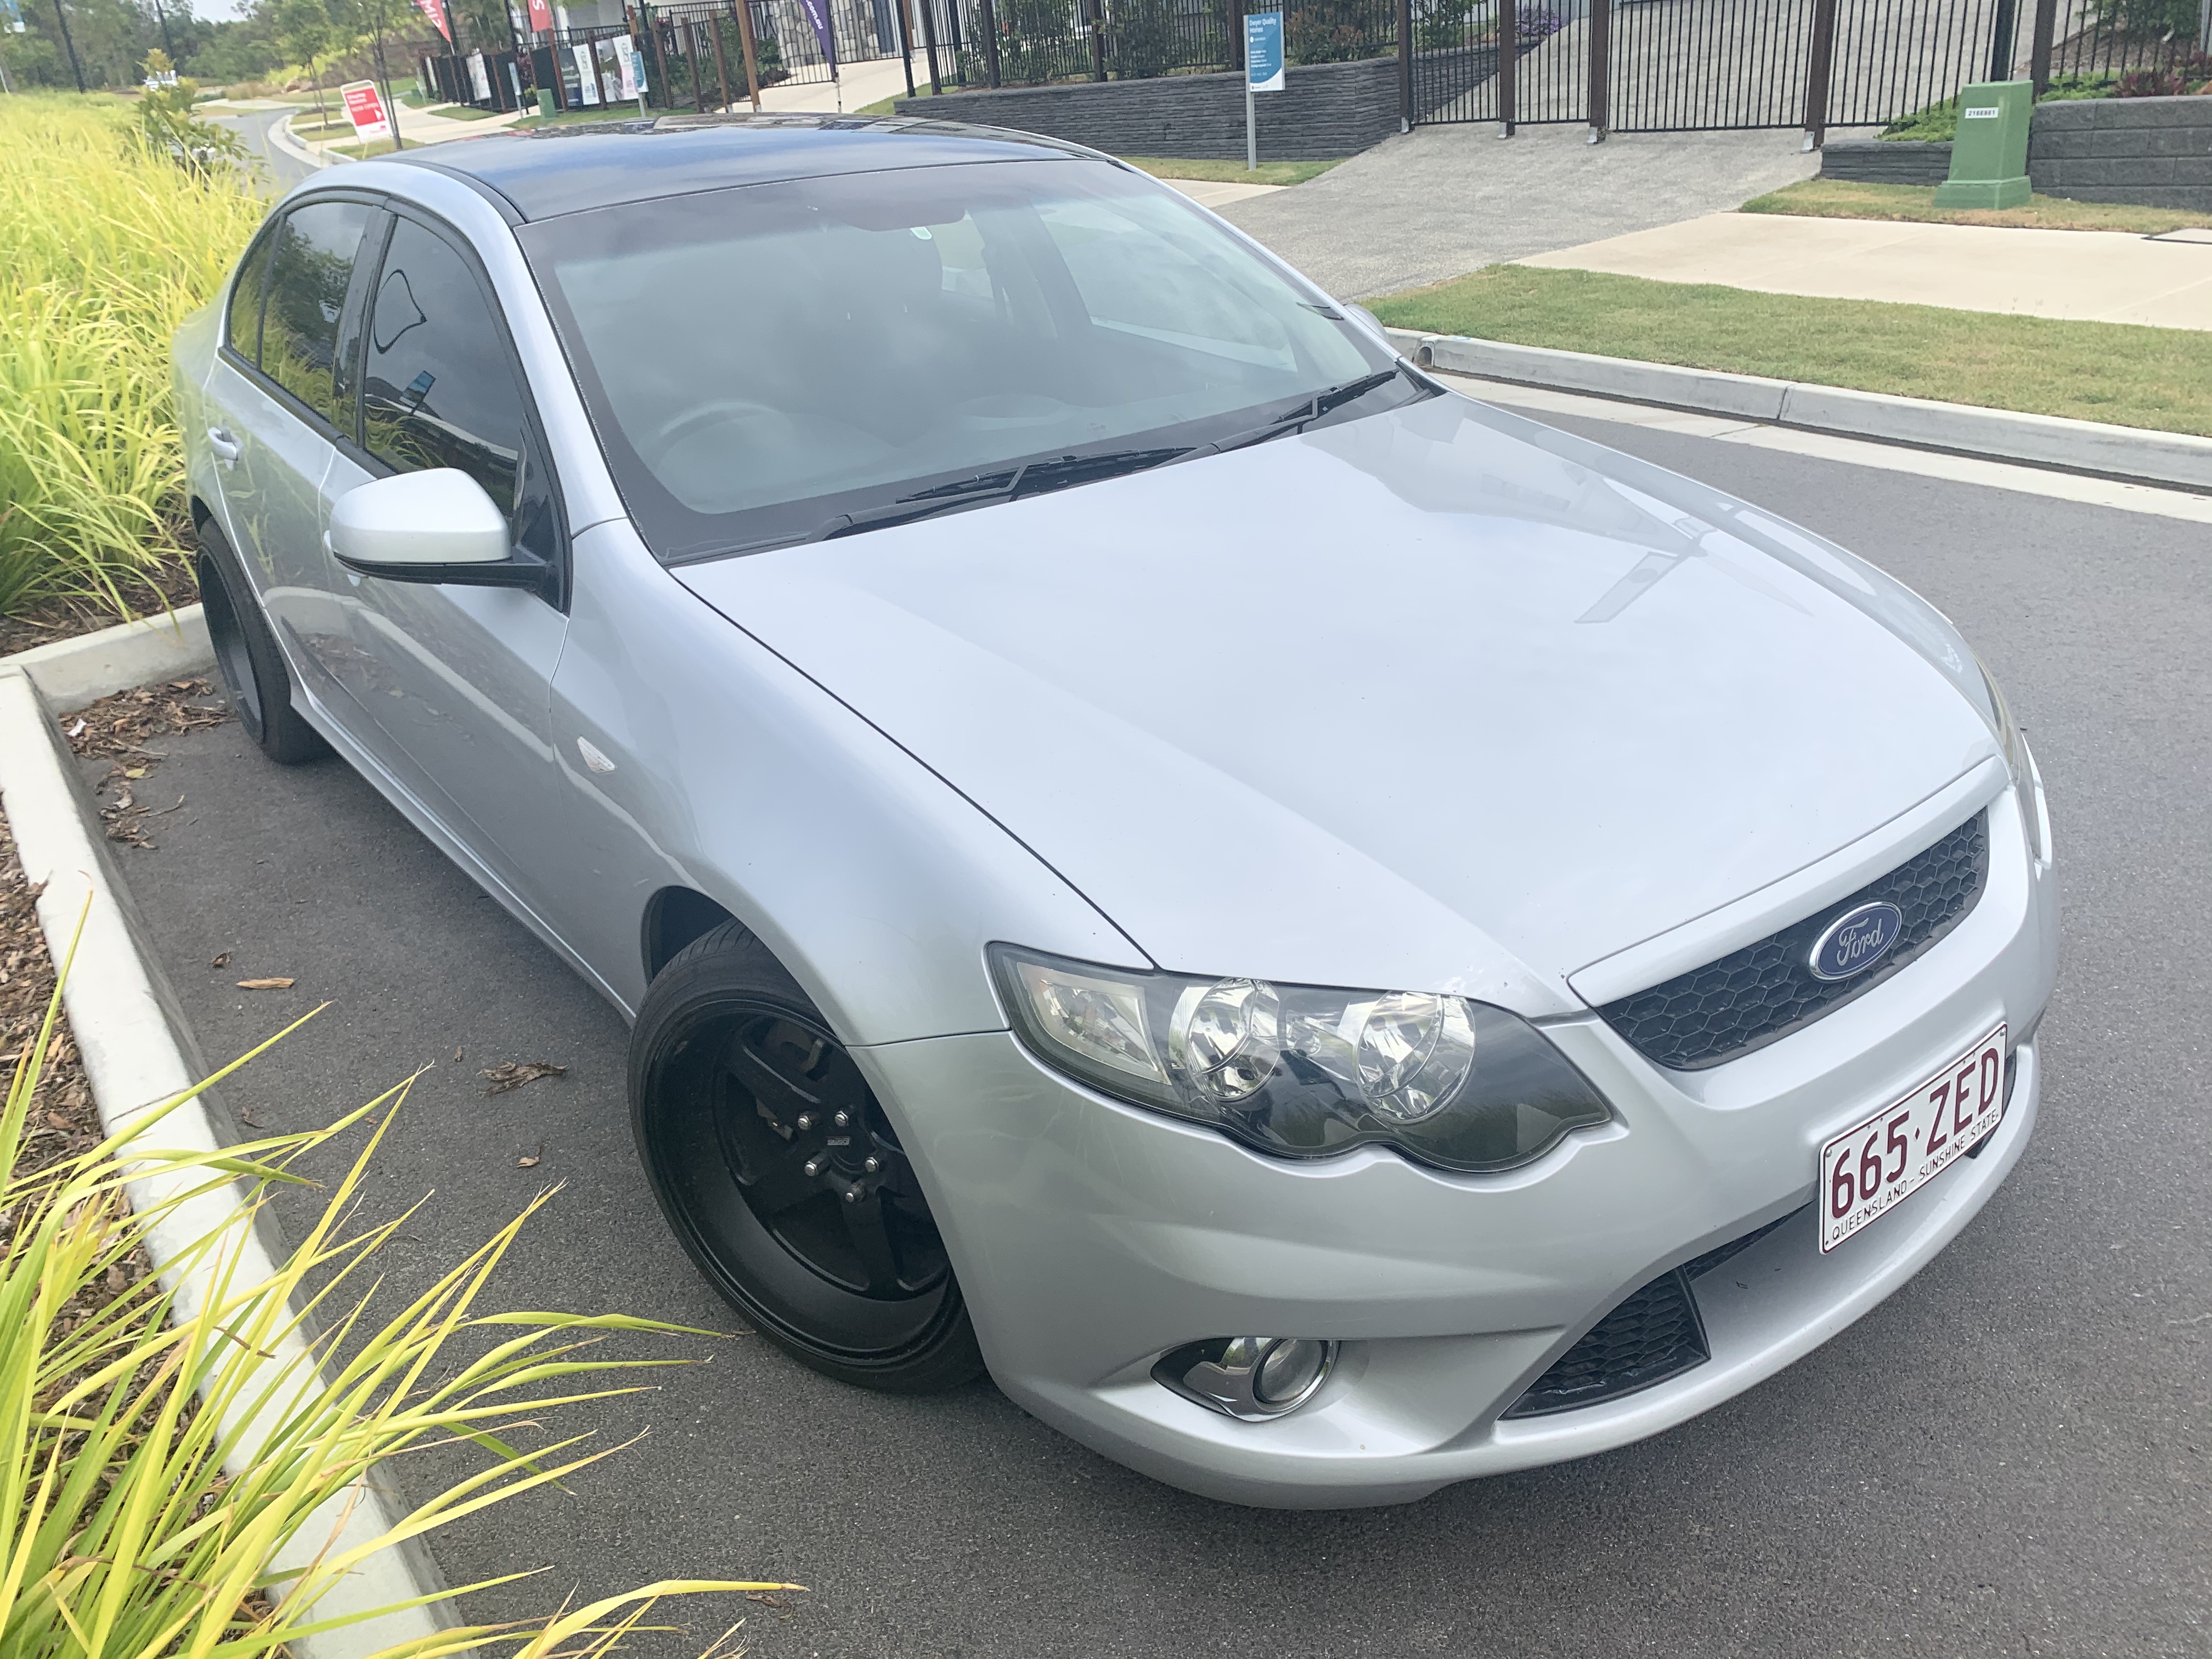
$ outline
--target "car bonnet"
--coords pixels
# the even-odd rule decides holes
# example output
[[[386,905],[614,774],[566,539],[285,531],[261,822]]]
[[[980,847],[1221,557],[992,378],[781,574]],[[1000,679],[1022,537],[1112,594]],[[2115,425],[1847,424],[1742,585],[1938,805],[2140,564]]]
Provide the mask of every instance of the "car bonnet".
[[[1040,854],[1164,967],[1287,981],[1462,991],[1537,1012],[1574,1005],[1565,980],[1578,968],[1721,907],[1867,836],[1996,752],[1990,728],[1971,703],[1972,661],[1937,615],[1847,556],[1682,479],[1455,396],[1152,472],[866,534],[685,567],[675,574],[711,605],[861,714]]]

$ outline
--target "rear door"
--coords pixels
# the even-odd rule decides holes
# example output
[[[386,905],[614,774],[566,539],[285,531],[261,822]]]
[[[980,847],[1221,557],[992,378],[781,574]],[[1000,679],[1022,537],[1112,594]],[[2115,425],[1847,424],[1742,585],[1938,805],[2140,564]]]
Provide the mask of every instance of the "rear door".
[[[216,453],[236,452],[222,477],[229,537],[291,665],[305,685],[341,720],[348,714],[329,695],[338,687],[331,660],[349,641],[331,586],[335,567],[323,546],[319,495],[338,439],[340,334],[365,234],[380,216],[370,200],[358,198],[310,200],[290,207],[266,230],[234,294],[227,337],[210,376],[209,392]]]
[[[325,507],[368,479],[422,468],[452,467],[472,476],[509,520],[514,541],[552,565],[560,580],[548,595],[506,587],[402,583],[340,574],[365,706],[376,728],[369,740],[379,758],[508,890],[554,926],[537,872],[547,870],[560,781],[549,744],[550,685],[566,635],[567,544],[556,479],[502,314],[475,259],[459,234],[398,206],[365,308],[359,444],[343,446],[325,483]]]

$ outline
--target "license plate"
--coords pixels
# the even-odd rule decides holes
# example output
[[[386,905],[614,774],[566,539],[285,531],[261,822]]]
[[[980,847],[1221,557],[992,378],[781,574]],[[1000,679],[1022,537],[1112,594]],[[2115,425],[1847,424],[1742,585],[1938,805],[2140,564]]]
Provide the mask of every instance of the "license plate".
[[[1827,1253],[1874,1222],[1950,1165],[1995,1127],[2002,1116],[2007,1026],[2001,1022],[1992,1031],[1890,1105],[1823,1145],[1820,1156],[1820,1251]]]

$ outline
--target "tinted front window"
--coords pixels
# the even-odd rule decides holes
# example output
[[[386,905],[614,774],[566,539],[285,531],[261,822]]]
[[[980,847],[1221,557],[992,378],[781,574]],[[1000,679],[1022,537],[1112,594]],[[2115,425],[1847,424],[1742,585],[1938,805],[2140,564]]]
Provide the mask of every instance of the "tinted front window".
[[[526,441],[524,404],[505,349],[505,334],[475,274],[449,243],[411,221],[401,219],[393,228],[373,301],[362,403],[365,447],[398,471],[452,467],[470,474],[510,518],[514,513]]]
[[[1384,368],[1390,360],[1373,342],[1170,191],[1105,162],[1057,160],[919,169],[745,187],[597,210],[533,224],[521,231],[634,516],[656,552],[674,558],[807,532],[952,481],[1037,459],[1121,447],[1199,445],[1243,433],[1297,400]]]
[[[249,362],[257,362],[262,302],[271,234],[265,232],[249,249],[241,264],[232,289],[226,335],[230,348]]]
[[[263,372],[325,418],[337,422],[335,374],[337,334],[356,254],[373,210],[362,204],[325,201],[299,207],[287,216],[274,240],[262,333],[260,363]]]

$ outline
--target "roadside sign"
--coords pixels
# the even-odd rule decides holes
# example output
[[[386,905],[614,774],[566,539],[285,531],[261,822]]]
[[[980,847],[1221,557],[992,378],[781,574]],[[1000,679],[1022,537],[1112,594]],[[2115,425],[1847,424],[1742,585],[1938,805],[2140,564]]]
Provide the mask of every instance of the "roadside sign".
[[[484,57],[482,52],[478,51],[471,54],[465,60],[471,86],[477,101],[487,104],[493,101],[492,88]]]
[[[365,142],[389,139],[392,135],[390,120],[374,83],[368,80],[343,84],[339,90],[347,115],[354,127],[356,138]]]
[[[644,88],[644,67],[641,54],[629,38],[618,38],[615,51],[619,80],[619,96],[625,100],[642,99]]]
[[[1249,89],[1255,93],[1279,91],[1285,88],[1284,15],[1279,10],[1249,14],[1245,19],[1247,77]]]
[[[1285,89],[1284,15],[1280,10],[1250,13],[1245,16],[1245,89],[1248,170],[1256,170],[1258,164],[1255,94]]]
[[[588,43],[574,43],[569,47],[579,72],[579,100],[583,106],[597,106],[600,101],[597,82],[597,74],[592,46]]]
[[[557,27],[548,0],[527,0],[527,10],[529,27],[532,32],[551,31]]]

